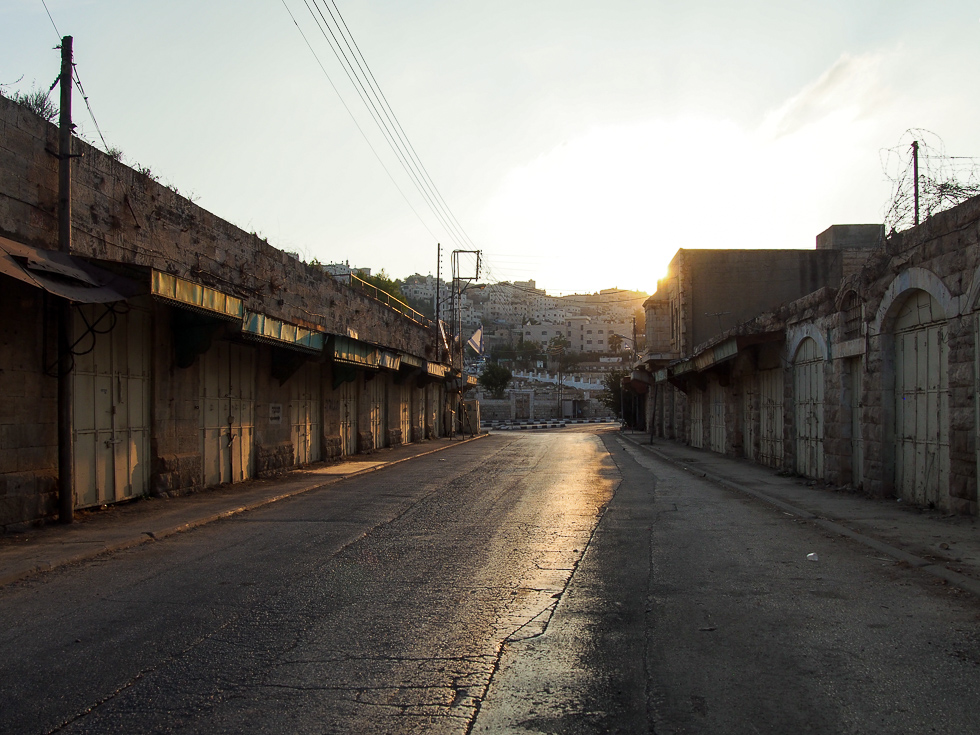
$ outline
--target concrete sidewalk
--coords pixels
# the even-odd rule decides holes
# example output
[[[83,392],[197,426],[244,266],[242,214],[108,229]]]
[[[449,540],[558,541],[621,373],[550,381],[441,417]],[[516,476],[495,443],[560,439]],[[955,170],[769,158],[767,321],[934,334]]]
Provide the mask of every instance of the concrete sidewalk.
[[[619,434],[622,438],[691,473],[737,492],[754,497],[833,533],[847,537],[868,547],[886,560],[910,565],[980,598],[980,525],[975,518],[919,508],[891,499],[873,499],[796,477],[782,477],[770,468],[662,439],[651,440],[648,434],[626,430]]]
[[[315,464],[272,479],[258,479],[170,499],[147,498],[98,510],[80,511],[72,525],[52,524],[0,537],[0,587],[44,571],[155,540],[331,484],[352,476],[385,468],[401,462],[444,450],[488,435],[484,434],[462,440],[438,439],[346,458],[342,461]]]

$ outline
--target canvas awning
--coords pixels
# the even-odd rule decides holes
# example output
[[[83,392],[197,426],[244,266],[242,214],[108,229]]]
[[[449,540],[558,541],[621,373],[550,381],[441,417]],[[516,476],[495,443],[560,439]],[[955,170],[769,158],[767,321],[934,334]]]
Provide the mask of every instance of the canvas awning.
[[[138,283],[94,265],[78,257],[58,251],[45,250],[0,237],[0,273],[42,289],[55,295],[77,303],[108,303],[121,301],[145,291]]]

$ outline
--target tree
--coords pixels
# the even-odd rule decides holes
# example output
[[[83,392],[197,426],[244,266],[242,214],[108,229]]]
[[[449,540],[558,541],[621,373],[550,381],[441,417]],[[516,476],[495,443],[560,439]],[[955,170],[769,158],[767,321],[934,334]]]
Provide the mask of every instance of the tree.
[[[512,378],[512,373],[506,368],[496,363],[490,362],[485,368],[478,378],[479,384],[490,393],[492,397],[498,399],[503,397],[504,392]]]
[[[396,279],[391,279],[387,274],[383,268],[381,271],[374,275],[358,275],[357,277],[383,291],[402,302],[407,304],[406,299],[401,290],[401,282]]]
[[[622,346],[623,342],[623,338],[619,335],[614,333],[608,339],[608,344],[610,351],[614,352],[619,352]]]
[[[623,379],[629,374],[624,370],[613,370],[604,377],[603,381],[604,391],[598,395],[598,399],[618,417],[622,418],[623,400],[624,396],[623,391]]]

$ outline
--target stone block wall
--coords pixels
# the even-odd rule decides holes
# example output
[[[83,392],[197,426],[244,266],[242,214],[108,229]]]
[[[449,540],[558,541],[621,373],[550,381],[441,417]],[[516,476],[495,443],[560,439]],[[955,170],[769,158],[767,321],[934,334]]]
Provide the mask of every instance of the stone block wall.
[[[73,139],[74,152],[83,156],[73,160],[73,253],[90,258],[152,268],[210,286],[243,299],[250,310],[331,333],[346,334],[353,327],[359,339],[435,360],[433,332],[364,294],[273,247],[265,241],[204,210],[175,191],[122,164],[80,140]],[[0,234],[44,248],[57,249],[57,209],[58,161],[44,149],[58,150],[57,128],[6,99],[0,100]]]
[[[57,379],[46,368],[53,369],[57,354],[55,313],[41,290],[5,277],[0,293],[0,527],[49,515],[57,509]]]

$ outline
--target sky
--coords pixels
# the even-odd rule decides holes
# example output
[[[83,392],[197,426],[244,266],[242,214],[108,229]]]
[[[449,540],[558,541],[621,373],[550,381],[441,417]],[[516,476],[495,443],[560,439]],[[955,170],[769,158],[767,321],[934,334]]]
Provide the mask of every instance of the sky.
[[[925,128],[940,138],[951,156],[980,156],[980,3],[851,0],[822,2],[605,0],[333,0],[430,178],[461,227],[445,227],[428,207],[370,117],[311,15],[312,0],[45,0],[60,34],[73,36],[76,67],[102,134],[130,166],[140,164],[204,208],[308,260],[349,263],[398,277],[436,272],[438,242],[445,277],[452,249],[483,251],[482,280],[534,280],[550,293],[590,292],[613,287],[652,291],[678,248],[813,248],[816,235],[833,224],[881,222],[891,194],[883,152],[909,147],[908,129]],[[47,86],[59,72],[58,36],[41,0],[4,0],[0,5],[0,82],[6,92]],[[84,137],[101,145],[96,128],[76,90],[72,115]],[[462,255],[463,270],[472,271],[472,256]]]

